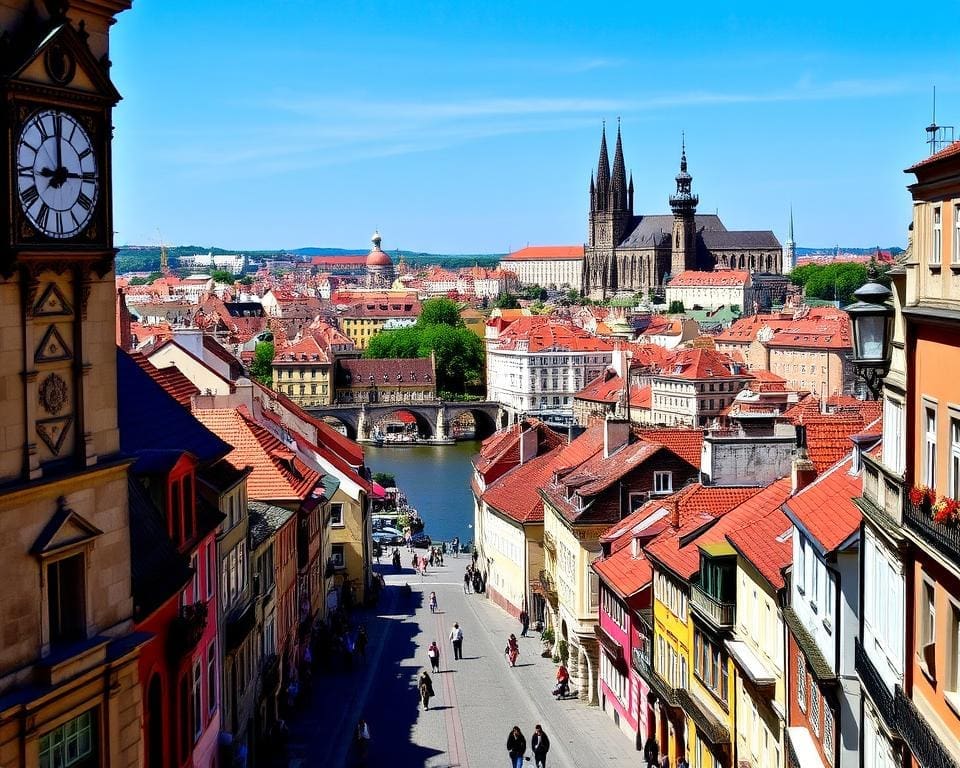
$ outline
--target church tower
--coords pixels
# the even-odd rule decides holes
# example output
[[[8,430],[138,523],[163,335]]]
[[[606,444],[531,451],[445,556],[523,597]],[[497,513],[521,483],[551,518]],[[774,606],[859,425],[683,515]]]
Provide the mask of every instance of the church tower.
[[[792,208],[791,206],[787,241],[785,245],[783,270],[783,274],[787,274],[796,268],[796,258],[794,234],[794,226]]]
[[[668,198],[674,217],[671,250],[671,275],[677,276],[680,272],[696,268],[696,230],[695,215],[699,197],[691,192],[692,176],[688,173],[684,141],[682,145],[682,152],[679,173],[676,177],[676,192]]]
[[[604,126],[601,139],[600,153],[595,180],[591,177],[590,188],[590,214],[588,247],[612,250],[626,237],[633,214],[633,188],[632,175],[628,183],[623,153],[621,133],[618,125],[614,162],[611,174]]]

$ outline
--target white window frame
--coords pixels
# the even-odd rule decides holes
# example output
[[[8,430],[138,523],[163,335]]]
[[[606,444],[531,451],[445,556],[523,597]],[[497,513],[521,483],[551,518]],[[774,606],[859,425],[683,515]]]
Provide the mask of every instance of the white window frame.
[[[654,471],[654,493],[659,494],[673,493],[672,482],[672,471]]]
[[[333,544],[331,547],[331,553],[330,558],[334,568],[343,569],[346,567],[345,560],[345,549],[343,544]]]
[[[823,745],[829,764],[833,765],[835,761],[834,734],[834,719],[832,710],[825,703],[824,712]]]
[[[821,726],[820,719],[821,711],[820,693],[819,688],[815,685],[811,685],[810,696],[810,714],[808,719],[816,736],[820,738],[821,732]]]
[[[343,507],[343,503],[339,502],[333,503],[330,504],[330,524],[334,527],[344,527]]]
[[[960,706],[960,604],[950,599],[950,621],[948,629],[947,646],[947,678],[945,688],[945,695],[955,710]]]
[[[194,662],[192,671],[191,692],[191,699],[193,726],[193,732],[194,744],[198,741],[203,731],[205,720],[203,715],[202,698],[202,661],[200,657],[197,657]]]
[[[949,416],[949,482],[948,493],[951,498],[956,499],[960,499],[960,413],[951,409]]]
[[[951,256],[951,260],[954,265],[960,263],[960,204],[953,204],[953,218],[954,230],[953,247]]]
[[[884,436],[882,446],[882,461],[890,469],[899,474],[903,473],[905,466],[904,413],[904,405],[902,401],[887,397],[884,401],[884,411],[883,424]]]
[[[924,446],[923,462],[924,460],[923,475],[924,483],[930,488],[936,488],[937,440],[937,404],[925,398],[923,402]]]
[[[932,211],[932,247],[930,264],[939,266],[942,262],[942,210],[940,205],[935,205]]]
[[[806,694],[807,684],[806,665],[802,654],[797,652],[797,698],[799,709],[806,714],[807,708],[807,698]]]

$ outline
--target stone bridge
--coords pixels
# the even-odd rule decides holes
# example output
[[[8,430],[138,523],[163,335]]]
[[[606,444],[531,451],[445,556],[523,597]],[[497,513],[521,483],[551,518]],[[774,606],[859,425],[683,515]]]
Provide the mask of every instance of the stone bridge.
[[[361,441],[370,441],[373,427],[380,419],[399,411],[408,412],[415,417],[420,436],[429,439],[449,438],[449,425],[463,414],[470,413],[473,417],[476,427],[476,436],[481,439],[508,425],[507,414],[498,402],[468,402],[435,400],[433,401],[358,403],[308,407],[304,409],[317,418],[329,417],[337,420],[345,426],[349,437]]]

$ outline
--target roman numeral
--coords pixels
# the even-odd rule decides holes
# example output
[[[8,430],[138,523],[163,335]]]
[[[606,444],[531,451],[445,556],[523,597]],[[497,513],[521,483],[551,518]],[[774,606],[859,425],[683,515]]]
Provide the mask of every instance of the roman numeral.
[[[85,211],[90,211],[94,202],[86,195],[82,191],[79,196],[77,201],[80,206],[84,208]]]
[[[86,171],[82,173],[81,177],[83,181],[88,181],[95,182],[97,178],[96,172],[92,171]]]
[[[48,221],[50,210],[46,203],[42,202],[37,217],[38,226],[42,229],[46,230],[48,225]]]
[[[82,160],[88,156],[92,153],[92,151],[90,147],[86,147],[82,152],[78,153],[78,157]]]
[[[25,176],[34,177],[34,169],[32,165],[28,166],[18,166],[18,176]]]
[[[43,141],[50,137],[51,134],[49,134],[45,125],[42,119],[37,121],[37,125]]]
[[[21,191],[20,196],[24,204],[28,209],[39,197],[39,193],[35,185],[32,185]]]
[[[56,232],[63,232],[64,230],[62,212],[58,210],[55,214],[56,220]]]
[[[80,224],[79,220],[76,217],[74,213],[72,207],[69,211],[71,217],[73,221],[74,229],[78,228]]]

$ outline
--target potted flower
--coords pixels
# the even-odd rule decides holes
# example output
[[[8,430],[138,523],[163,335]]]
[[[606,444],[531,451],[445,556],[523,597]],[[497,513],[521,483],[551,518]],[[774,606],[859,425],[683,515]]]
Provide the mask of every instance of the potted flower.
[[[908,497],[911,504],[917,509],[924,513],[929,513],[936,500],[936,495],[934,490],[925,485],[918,485],[911,488],[908,493]]]
[[[956,523],[958,516],[958,508],[960,508],[960,503],[956,500],[949,497],[941,496],[932,507],[931,512],[934,523]]]
[[[541,635],[541,639],[543,647],[541,655],[545,658],[550,658],[553,654],[553,645],[555,641],[555,636],[554,631],[550,626],[542,631]]]

